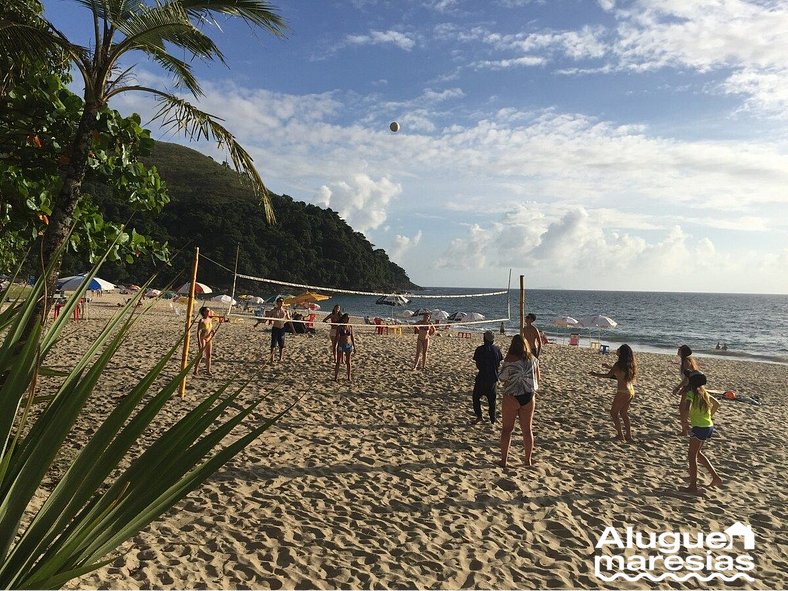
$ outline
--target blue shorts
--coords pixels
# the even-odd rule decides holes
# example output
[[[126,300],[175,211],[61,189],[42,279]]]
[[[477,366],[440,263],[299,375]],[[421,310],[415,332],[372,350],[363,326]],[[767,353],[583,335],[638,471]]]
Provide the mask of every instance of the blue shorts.
[[[337,351],[339,352],[346,353],[350,353],[353,351],[353,347],[352,343],[346,343],[342,344],[338,344],[337,347]]]
[[[714,426],[704,427],[699,427],[693,426],[691,429],[691,437],[695,438],[702,441],[706,441],[712,437],[714,430]]]

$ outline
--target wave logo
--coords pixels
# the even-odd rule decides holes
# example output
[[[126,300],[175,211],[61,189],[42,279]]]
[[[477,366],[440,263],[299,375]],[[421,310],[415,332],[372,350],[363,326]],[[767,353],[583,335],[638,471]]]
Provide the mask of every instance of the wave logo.
[[[754,559],[748,552],[755,549],[755,537],[751,526],[736,522],[723,531],[689,533],[669,531],[659,533],[637,531],[631,526],[627,526],[623,534],[613,527],[607,527],[601,535],[595,547],[595,576],[602,581],[611,582],[621,579],[632,581],[646,579],[657,582],[668,580],[684,582],[692,578],[706,582],[716,579],[729,582],[741,579],[751,583],[756,581],[751,575],[755,567]]]

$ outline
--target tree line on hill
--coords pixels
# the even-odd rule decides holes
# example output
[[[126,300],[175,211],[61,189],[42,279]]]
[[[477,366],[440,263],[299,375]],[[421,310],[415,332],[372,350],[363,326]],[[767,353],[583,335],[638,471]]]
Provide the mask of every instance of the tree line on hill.
[[[102,276],[117,283],[139,283],[158,270],[157,284],[187,282],[195,247],[199,247],[202,254],[232,270],[239,247],[238,273],[290,282],[378,291],[410,290],[416,288],[402,268],[390,261],[384,250],[374,247],[363,234],[355,231],[332,210],[297,201],[286,195],[270,195],[276,219],[276,224],[268,224],[259,200],[242,177],[228,166],[189,148],[172,143],[156,142],[151,155],[143,160],[147,166],[156,170],[166,185],[170,201],[160,212],[132,211],[127,200],[116,198],[108,185],[87,180],[83,188],[107,219],[128,220],[127,229],[157,241],[169,243],[169,250],[173,255],[172,266],[163,266],[154,257],[142,257],[130,263],[123,259],[102,269]],[[199,281],[216,288],[229,288],[232,282],[232,273],[202,258],[198,273]],[[275,287],[240,279],[236,289],[253,292],[277,291]],[[81,257],[66,255],[63,273],[80,272],[85,264]]]

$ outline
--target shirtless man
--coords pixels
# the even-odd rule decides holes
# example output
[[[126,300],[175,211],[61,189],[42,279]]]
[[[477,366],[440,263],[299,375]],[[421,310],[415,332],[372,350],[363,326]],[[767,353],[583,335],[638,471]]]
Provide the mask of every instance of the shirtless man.
[[[542,344],[539,330],[532,324],[536,319],[536,315],[530,312],[525,318],[526,325],[523,329],[521,335],[528,344],[533,355],[538,358],[540,356]]]

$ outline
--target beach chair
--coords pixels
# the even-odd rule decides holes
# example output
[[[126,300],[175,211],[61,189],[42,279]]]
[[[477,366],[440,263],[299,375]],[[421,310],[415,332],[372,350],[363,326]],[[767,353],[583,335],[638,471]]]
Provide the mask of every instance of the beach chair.
[[[573,333],[569,335],[569,343],[567,344],[574,346],[579,346],[579,342],[580,338],[578,333]]]
[[[600,342],[595,340],[591,340],[593,341],[590,341],[590,348],[593,350],[598,350],[600,347]]]

